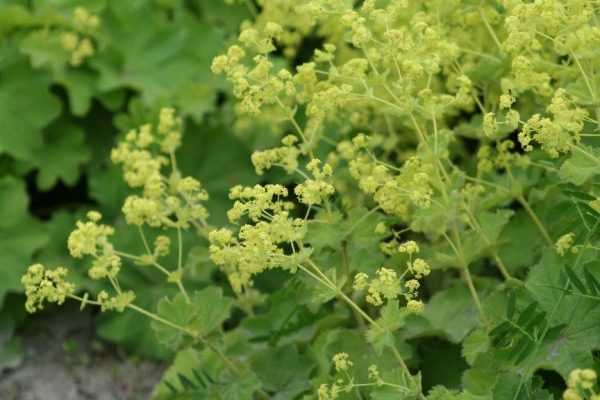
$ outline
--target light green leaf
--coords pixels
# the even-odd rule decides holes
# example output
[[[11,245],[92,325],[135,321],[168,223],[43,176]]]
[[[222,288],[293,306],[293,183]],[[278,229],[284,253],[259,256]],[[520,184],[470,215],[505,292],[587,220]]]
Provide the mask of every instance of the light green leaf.
[[[581,144],[579,144],[576,149],[573,150],[573,155],[562,164],[559,172],[562,179],[579,186],[593,176],[600,173],[600,153],[594,148]]]
[[[462,355],[469,364],[472,366],[477,356],[489,350],[490,344],[490,336],[484,331],[486,330],[478,329],[471,332],[463,341],[462,346]]]
[[[584,77],[580,77],[573,83],[567,85],[566,90],[568,94],[576,98],[576,103],[580,105],[586,106],[593,105],[598,103],[598,99],[594,99],[594,98],[590,91],[587,81]],[[600,77],[596,76],[596,81],[594,87],[600,84]],[[584,48],[588,48],[585,45]]]
[[[92,103],[92,99],[96,94],[96,76],[92,71],[84,69],[67,69],[55,75],[55,81],[65,88],[69,97],[69,109],[72,114],[76,116],[83,116],[90,110]]]
[[[186,343],[190,343],[189,335],[183,331],[187,329],[195,331],[198,326],[198,321],[193,321],[197,310],[197,304],[188,303],[182,293],[178,293],[171,301],[167,297],[158,302],[158,316],[167,321],[180,327],[179,329],[165,323],[156,320],[152,322],[152,327],[156,333],[158,340],[166,346],[172,349],[176,349],[180,348]]]
[[[260,388],[261,384],[253,371],[244,371],[240,374],[234,375],[228,370],[224,370],[220,377],[219,388],[214,391],[218,393],[218,398],[224,400],[253,399],[252,395],[254,391]]]
[[[16,28],[25,27],[30,26],[36,22],[28,10],[22,5],[14,4],[0,10],[0,34],[11,31]]]
[[[381,310],[381,316],[375,321],[379,324],[380,328],[372,327],[367,331],[367,340],[374,348],[377,354],[381,354],[384,348],[393,345],[395,341],[393,332],[403,326],[406,313],[406,310],[400,311],[398,300],[394,300],[387,303]]]
[[[49,67],[49,69],[56,72],[62,70],[69,61],[70,56],[68,52],[64,50],[59,37],[55,31],[47,30],[33,30],[21,41],[20,48],[22,53],[30,57],[32,66],[37,69],[44,67]]]
[[[207,394],[206,389],[212,380],[216,379],[204,373],[201,368],[206,365],[199,351],[192,348],[185,348],[177,353],[172,363],[161,379],[160,383],[156,386],[152,395],[152,399],[157,400],[175,400],[194,399],[201,398]],[[196,388],[185,388],[180,377],[184,377],[193,382],[197,383]]]
[[[255,372],[257,377],[262,381],[264,389],[271,395],[273,399],[282,400],[295,398],[304,392],[308,391],[311,387],[308,378],[316,364],[307,357],[299,355],[296,347],[292,344],[287,344],[278,348],[272,348],[270,347],[259,352],[250,361],[251,369]]]
[[[210,335],[214,330],[219,330],[222,324],[230,315],[230,309],[234,300],[228,297],[224,297],[221,288],[212,286],[195,293],[192,301],[196,308],[196,314],[199,318],[200,330],[203,335]]]

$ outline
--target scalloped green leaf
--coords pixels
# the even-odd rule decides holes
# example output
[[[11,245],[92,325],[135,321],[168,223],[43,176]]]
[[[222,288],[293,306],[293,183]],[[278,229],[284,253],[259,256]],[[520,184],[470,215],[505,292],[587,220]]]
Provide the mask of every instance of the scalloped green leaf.
[[[580,143],[575,151],[574,149],[572,156],[563,163],[560,168],[560,174],[561,178],[568,182],[578,185],[582,184],[593,176],[600,173],[600,154],[597,149]]]
[[[66,119],[63,119],[52,124],[49,128],[44,131],[44,151],[40,152],[36,158],[32,163],[38,169],[38,173],[36,177],[36,183],[39,189],[43,190],[47,190],[51,188],[60,180],[68,186],[74,185],[80,177],[80,168],[90,159],[90,152],[85,143],[85,135],[83,129]]]
[[[303,355],[299,355],[296,347],[292,344],[287,344],[277,348],[267,348],[257,353],[250,361],[251,368],[263,384],[263,388],[276,400],[282,400],[295,398],[311,389],[311,386],[308,379],[312,371],[316,365],[309,357]]]
[[[42,223],[30,216],[27,210],[29,201],[25,188],[25,183],[11,176],[0,178],[0,237],[0,307],[8,291],[22,291],[21,277],[26,271],[28,265],[32,262],[32,257],[36,251],[46,245],[50,236],[45,232]]]
[[[0,128],[0,153],[5,152],[18,159],[29,160],[35,160],[43,145],[42,129],[58,116],[60,111],[60,102],[49,90],[50,76],[41,71],[31,69],[26,62],[22,61],[4,67],[0,76],[0,120],[3,124]]]

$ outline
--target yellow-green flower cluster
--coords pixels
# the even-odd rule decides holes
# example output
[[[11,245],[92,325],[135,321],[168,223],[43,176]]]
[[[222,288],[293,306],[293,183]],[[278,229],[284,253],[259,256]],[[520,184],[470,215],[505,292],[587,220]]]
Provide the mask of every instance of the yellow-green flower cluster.
[[[301,153],[300,149],[294,145],[299,141],[295,135],[287,135],[282,140],[283,146],[261,151],[255,151],[250,158],[258,175],[262,175],[265,170],[269,169],[274,165],[282,167],[289,175],[298,170],[298,158]]]
[[[92,266],[88,273],[92,279],[101,279],[107,277],[111,279],[115,278],[120,270],[121,264],[121,257],[117,255],[112,244],[108,237],[114,234],[114,228],[110,226],[98,223],[102,216],[97,212],[93,211],[87,214],[89,221],[85,222],[81,221],[77,221],[75,230],[71,232],[67,242],[70,255],[76,258],[83,258],[84,255],[91,255],[94,259]]]
[[[28,268],[27,273],[22,277],[21,282],[25,287],[25,293],[27,297],[25,305],[26,310],[31,313],[43,309],[43,303],[46,301],[52,303],[62,304],[68,295],[74,293],[75,288],[74,284],[65,281],[64,278],[68,272],[64,267],[59,267],[54,270],[46,270],[42,264],[37,263],[32,265]]]
[[[407,22],[408,1],[392,1],[378,8],[377,2],[366,2],[357,8],[352,2],[322,0],[305,3],[288,0],[278,0],[261,4],[264,8],[255,22],[243,24],[238,44],[231,46],[226,53],[213,59],[212,71],[218,74],[226,73],[228,82],[232,82],[234,95],[240,99],[240,110],[254,116],[276,108],[280,111],[270,114],[267,122],[261,116],[259,122],[285,129],[282,121],[291,121],[307,146],[313,148],[323,136],[322,125],[326,122],[351,122],[342,126],[347,129],[367,122],[369,113],[383,122],[384,114],[400,116],[418,116],[431,120],[463,109],[472,110],[476,93],[470,78],[455,68],[460,53],[457,45],[445,39],[444,28],[440,28],[437,20],[425,21],[425,13],[419,13]],[[310,32],[313,25],[319,37],[325,39],[322,48],[316,49],[312,60],[297,66],[295,74],[284,69],[277,70],[269,54],[282,45],[284,54],[289,55],[302,37]],[[299,110],[305,110],[307,119],[304,129],[298,125],[294,115]],[[442,69],[452,75],[448,86],[435,78]],[[400,122],[388,120],[389,125],[402,126]],[[279,159],[283,157],[275,152],[268,157]],[[394,147],[396,138],[390,140],[389,148]]]
[[[367,274],[360,272],[355,275],[353,286],[355,290],[360,291],[367,289],[366,301],[376,306],[380,306],[384,304],[384,300],[394,300],[399,296],[403,296],[407,302],[407,309],[414,313],[419,313],[423,311],[424,305],[422,301],[416,299],[420,285],[419,279],[430,274],[430,266],[421,258],[412,259],[412,255],[419,252],[419,247],[415,241],[407,241],[399,245],[397,249],[399,253],[404,253],[409,255],[406,272],[399,278],[395,270],[388,268],[381,268],[376,271],[377,277],[369,282]],[[413,277],[402,282],[403,277],[409,272]]]
[[[175,164],[175,150],[181,145],[181,120],[172,108],[163,108],[160,112],[159,121],[155,128],[150,124],[145,124],[138,129],[129,131],[111,154],[112,163],[123,165],[124,178],[130,187],[143,187],[143,196],[133,195],[127,198],[122,209],[128,224],[156,227],[169,227],[187,229],[192,225],[197,227],[205,224],[209,214],[202,202],[208,200],[208,194],[202,187],[199,181],[191,177],[181,178]],[[171,165],[172,171],[169,176],[163,175],[162,168]]]
[[[429,182],[431,167],[422,163],[418,157],[412,157],[404,163],[398,174],[394,175],[389,167],[375,162],[364,156],[359,156],[351,161],[349,171],[352,177],[358,180],[360,189],[367,194],[372,195],[374,200],[388,213],[408,220],[410,205],[424,209],[429,208],[433,191]]]
[[[276,50],[274,42],[281,34],[282,28],[277,24],[271,22],[266,24],[260,34],[257,30],[248,28],[242,31],[238,39],[244,48],[238,45],[231,46],[226,55],[221,55],[214,58],[211,68],[215,74],[225,73],[229,82],[234,86],[234,95],[241,100],[241,109],[246,113],[253,116],[259,115],[263,106],[280,102],[282,97],[294,95],[296,90],[292,80],[292,74],[284,68],[275,73],[271,73],[274,66],[268,58],[268,54]],[[243,62],[246,56],[246,49],[258,53],[253,59],[253,68],[248,68]]]
[[[317,391],[317,395],[319,400],[334,400],[338,398],[339,394],[342,390],[341,383],[342,385],[343,381],[333,383],[330,387],[326,384],[321,384]]]
[[[100,306],[102,312],[109,310],[114,310],[118,312],[123,312],[125,308],[135,300],[135,294],[130,291],[117,293],[116,295],[111,297],[106,291],[101,291],[97,297],[97,302]]]
[[[573,247],[573,243],[575,236],[573,233],[567,233],[559,238],[555,245],[555,249],[557,254],[564,256],[567,251],[570,250],[574,253],[578,252],[577,251],[577,247]]]
[[[61,34],[60,39],[63,49],[70,54],[70,64],[75,67],[80,66],[85,59],[93,55],[95,51],[91,37],[95,32],[100,24],[100,19],[95,15],[91,14],[88,10],[83,7],[78,7],[74,9],[72,22],[73,31],[65,31]]]
[[[267,185],[256,185],[253,187],[244,187],[240,185],[233,187],[230,191],[229,198],[235,201],[234,205],[228,212],[229,221],[235,224],[246,214],[252,221],[257,222],[262,218],[269,213],[278,214],[293,207],[291,202],[281,200],[288,196],[288,191],[284,186],[276,184],[269,184]]]
[[[221,267],[228,277],[235,292],[240,293],[244,288],[252,285],[252,276],[272,268],[283,268],[294,272],[300,263],[305,261],[310,254],[309,250],[300,247],[296,243],[300,242],[306,233],[307,228],[304,220],[291,217],[289,211],[293,204],[282,199],[288,195],[287,189],[280,185],[257,185],[251,188],[238,186],[231,189],[230,198],[236,200],[232,208],[227,214],[232,223],[237,223],[244,217],[248,217],[254,224],[246,224],[241,227],[237,235],[229,229],[213,230],[209,235],[211,260]],[[285,242],[292,246],[292,254],[286,254],[281,246]]]
[[[580,0],[567,2],[549,1],[536,1],[527,3],[517,0],[504,0],[503,4],[508,15],[505,19],[505,27],[508,35],[502,44],[502,48],[509,53],[518,53],[522,51],[540,51],[543,45],[542,41],[549,38],[559,54],[565,54],[570,50],[578,48],[572,43],[576,37],[579,44],[585,43],[581,35],[589,26],[589,21],[593,14],[593,6],[588,1]],[[565,42],[569,42],[570,46],[566,46]]]
[[[333,361],[337,372],[347,371],[349,367],[353,365],[353,363],[348,360],[349,356],[347,353],[343,352],[342,353],[338,353],[333,356]]]
[[[334,187],[327,181],[332,175],[332,169],[330,165],[324,164],[322,168],[318,168],[322,161],[314,159],[307,164],[307,168],[311,173],[315,179],[308,179],[303,183],[296,186],[294,191],[300,202],[309,205],[321,204],[326,198],[334,193]]]
[[[570,372],[567,382],[568,387],[563,394],[563,400],[582,400],[586,399],[593,400],[600,400],[600,391],[597,384],[597,375],[595,371],[591,369],[576,369]]]
[[[573,100],[567,97],[567,92],[563,89],[557,89],[547,110],[552,116],[551,118],[543,117],[539,114],[535,114],[523,125],[522,132],[519,133],[518,139],[525,151],[530,151],[534,148],[530,143],[534,141],[538,142],[543,150],[547,152],[552,158],[557,158],[560,154],[570,152],[572,146],[578,143],[580,139],[580,133],[583,128],[583,121],[588,115],[587,111],[574,105]]]
[[[482,145],[477,152],[477,160],[478,158],[477,170],[482,173],[486,173],[491,171],[495,168],[501,169],[507,169],[515,165],[527,165],[529,162],[529,158],[514,151],[515,143],[511,140],[498,141],[494,150],[490,145]],[[475,190],[481,192],[480,188]]]

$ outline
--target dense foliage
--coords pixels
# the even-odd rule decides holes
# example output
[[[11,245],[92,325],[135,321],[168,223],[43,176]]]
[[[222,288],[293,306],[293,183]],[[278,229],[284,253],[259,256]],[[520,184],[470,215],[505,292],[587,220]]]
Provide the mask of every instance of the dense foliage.
[[[278,0],[227,2],[167,0],[151,2],[73,2],[10,4],[0,8],[3,56],[0,94],[12,134],[0,137],[5,154],[3,228],[15,262],[35,261],[22,278],[30,313],[70,298],[101,309],[97,332],[133,350],[173,360],[155,392],[156,399],[302,399],[502,399],[599,398],[596,372],[600,370],[600,269],[598,258],[600,205],[598,132],[600,128],[600,26],[597,1],[536,1]],[[47,211],[45,222],[36,221],[25,208],[25,180],[36,197],[55,186],[58,179],[68,186],[81,178],[89,184],[82,203]],[[7,269],[3,290],[17,290],[22,268]],[[58,240],[63,240],[75,261],[64,259]]]

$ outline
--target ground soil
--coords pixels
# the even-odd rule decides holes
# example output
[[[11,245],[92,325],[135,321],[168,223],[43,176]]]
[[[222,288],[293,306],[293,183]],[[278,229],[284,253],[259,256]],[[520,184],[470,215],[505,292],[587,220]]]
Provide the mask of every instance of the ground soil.
[[[61,308],[60,312],[31,316],[18,335],[21,341],[22,353],[18,359],[0,368],[0,399],[5,400],[136,400],[149,399],[154,386],[159,380],[166,367],[164,364],[145,360],[141,361],[126,355],[115,346],[99,340],[93,334],[92,316],[88,313]]]

